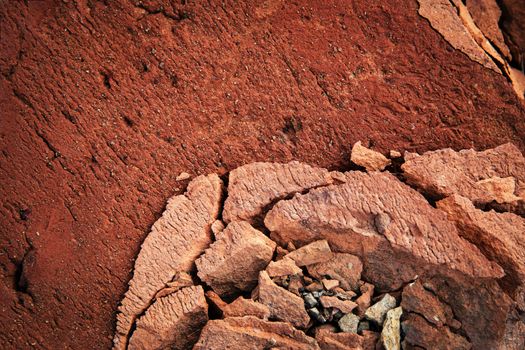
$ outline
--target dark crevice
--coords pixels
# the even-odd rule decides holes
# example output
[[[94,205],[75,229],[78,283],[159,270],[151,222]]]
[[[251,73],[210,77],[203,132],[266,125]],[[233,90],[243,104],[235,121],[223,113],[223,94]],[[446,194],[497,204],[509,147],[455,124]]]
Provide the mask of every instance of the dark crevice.
[[[54,147],[52,143],[46,138],[42,131],[38,130],[36,130],[36,133],[39,137],[44,143],[47,147],[53,154],[53,159],[59,158],[61,155],[61,154],[56,147]]]
[[[505,43],[511,52],[512,58],[508,65],[519,70],[525,73],[525,55],[518,46],[514,41],[511,35],[507,30],[506,23],[509,23],[513,21],[512,15],[504,4],[502,0],[496,0],[496,2],[501,11],[501,15],[498,22],[499,29],[500,29],[504,37]],[[521,51],[516,55],[516,51],[512,55],[513,47]]]

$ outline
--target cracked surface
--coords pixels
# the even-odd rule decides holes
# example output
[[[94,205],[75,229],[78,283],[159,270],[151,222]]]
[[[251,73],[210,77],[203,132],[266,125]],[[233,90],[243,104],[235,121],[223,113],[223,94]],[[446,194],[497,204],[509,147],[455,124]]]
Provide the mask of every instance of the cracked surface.
[[[189,2],[181,5],[166,1],[143,1],[148,11],[135,6],[135,1],[0,1],[0,99],[0,179],[0,279],[0,342],[5,349],[32,348],[110,348],[114,334],[117,308],[132,275],[133,262],[150,227],[162,214],[166,198],[183,192],[186,184],[175,179],[183,171],[193,174],[223,173],[253,161],[287,162],[294,159],[330,169],[347,169],[350,146],[358,140],[374,150],[426,151],[445,147],[482,149],[510,141],[525,150],[525,113],[507,81],[457,52],[418,15],[415,1],[371,3],[367,1],[306,1],[300,4],[279,2],[207,3]]]

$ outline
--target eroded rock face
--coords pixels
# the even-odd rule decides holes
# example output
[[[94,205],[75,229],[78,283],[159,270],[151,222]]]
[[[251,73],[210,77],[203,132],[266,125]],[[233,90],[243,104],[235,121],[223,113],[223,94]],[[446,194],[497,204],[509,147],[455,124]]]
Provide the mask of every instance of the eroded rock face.
[[[221,232],[217,235],[217,239],[204,253],[201,257],[196,260],[196,264],[199,278],[208,284],[216,292],[221,295],[234,293],[237,291],[247,291],[252,289],[256,285],[260,270],[264,270],[271,260],[276,244],[261,232],[253,228],[248,222],[242,221],[237,222],[232,222]]]
[[[386,173],[372,173],[350,172],[345,174],[347,182],[340,185],[334,185],[312,190],[304,195],[297,194],[294,198],[278,202],[265,218],[265,224],[272,232],[271,236],[277,243],[292,242],[298,246],[320,239],[329,240],[333,249],[340,252],[355,254],[364,260],[364,275],[368,280],[384,289],[390,290],[399,288],[403,281],[410,281],[415,275],[423,273],[425,266],[440,269],[456,270],[471,276],[484,277],[502,277],[502,271],[500,267],[486,259],[477,248],[459,236],[455,226],[448,221],[444,213],[431,207],[420,194],[402,183],[393,176]]]
[[[408,182],[429,194],[438,198],[446,197],[456,194],[466,197],[476,204],[487,204],[502,198],[512,198],[517,199],[508,204],[508,208],[522,214],[524,213],[525,181],[525,159],[519,150],[513,144],[505,144],[492,149],[479,152],[472,150],[463,150],[458,152],[448,149],[429,152],[419,155],[412,153],[405,153],[405,162],[401,167]],[[495,191],[488,191],[487,181],[500,182],[500,186],[491,186]],[[509,185],[514,187],[514,193],[508,193]],[[501,183],[501,179],[505,179],[506,185]]]
[[[497,262],[504,268],[506,275],[501,282],[506,291],[519,303],[521,308],[525,311],[525,219],[511,213],[499,213],[493,211],[486,212],[475,208],[471,201],[458,195],[453,195],[438,202],[437,206],[448,214],[449,219],[457,223],[461,235],[472,242],[476,242],[481,251],[489,258]]]
[[[189,272],[193,267],[195,260],[212,241],[210,226],[218,216],[222,192],[222,182],[216,174],[205,176],[200,176],[191,181],[184,195],[175,196],[170,199],[162,216],[154,225],[143,243],[135,264],[133,277],[129,283],[129,287],[118,309],[116,334],[114,340],[114,349],[125,349],[130,331],[135,320],[150,304],[154,296],[171,281],[178,271]]]
[[[136,328],[130,339],[128,349],[148,349],[152,350],[157,349],[190,349],[199,338],[200,330],[205,325],[208,320],[208,306],[205,299],[204,292],[201,286],[193,286],[184,288],[176,292],[156,300],[147,310],[144,315],[137,320],[136,324]]]
[[[265,207],[274,201],[296,192],[300,192],[308,189],[333,183],[334,179],[329,171],[325,169],[312,167],[306,164],[294,161],[286,164],[257,162],[242,166],[230,172],[227,198],[224,205],[223,217],[226,222],[245,220],[253,223],[257,216],[262,214]]]
[[[316,350],[320,349],[317,343],[314,339],[307,336],[301,331],[295,329],[289,323],[281,322],[268,322],[252,316],[239,318],[227,318],[223,320],[213,320],[209,321],[202,331],[201,337],[193,349],[196,350],[218,350],[229,349],[234,350],[257,349],[268,349],[272,348],[285,349],[310,350]]]

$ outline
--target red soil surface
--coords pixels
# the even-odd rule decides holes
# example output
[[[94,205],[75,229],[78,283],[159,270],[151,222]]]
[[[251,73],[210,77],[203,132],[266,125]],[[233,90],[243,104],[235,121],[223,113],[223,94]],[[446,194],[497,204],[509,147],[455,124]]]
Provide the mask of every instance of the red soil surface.
[[[214,2],[203,4],[165,2],[163,11],[157,5],[135,5],[135,1],[54,1],[16,2],[0,0],[0,199],[0,347],[4,349],[47,348],[101,349],[110,348],[117,305],[126,289],[134,259],[149,227],[159,216],[168,197],[185,189],[175,178],[182,170],[194,174],[223,172],[255,160],[284,161],[295,159],[324,167],[346,169],[351,145],[359,140],[382,152],[390,149],[420,151],[446,147],[483,149],[511,141],[525,151],[525,110],[505,78],[469,60],[463,53],[456,51],[417,14],[417,1],[285,1],[250,3]]]

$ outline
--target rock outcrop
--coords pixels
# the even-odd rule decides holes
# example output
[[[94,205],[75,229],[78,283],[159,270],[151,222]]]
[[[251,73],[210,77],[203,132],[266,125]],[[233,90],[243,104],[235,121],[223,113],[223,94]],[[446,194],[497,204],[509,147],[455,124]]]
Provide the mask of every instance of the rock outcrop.
[[[143,243],[135,264],[133,276],[129,283],[129,287],[118,309],[116,334],[114,338],[114,349],[125,349],[130,331],[138,315],[145,311],[156,294],[168,284],[178,272],[188,272],[193,269],[195,260],[208,246],[212,240],[210,226],[217,218],[219,211],[222,193],[222,182],[216,174],[205,176],[200,176],[192,180],[189,184],[185,194],[171,197],[162,216],[154,225]]]
[[[499,278],[504,274],[498,265],[488,260],[476,247],[460,237],[454,224],[448,221],[445,213],[430,206],[424,197],[389,174],[385,173],[377,173],[347,172],[346,183],[315,189],[304,195],[298,194],[289,200],[283,200],[276,204],[265,218],[265,224],[270,229],[272,238],[280,244],[291,242],[300,246],[319,239],[327,239],[336,251],[355,254],[364,260],[363,274],[366,279],[386,290],[397,289],[404,283],[423,273],[426,268],[458,271],[470,276],[489,278]]]

